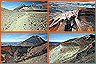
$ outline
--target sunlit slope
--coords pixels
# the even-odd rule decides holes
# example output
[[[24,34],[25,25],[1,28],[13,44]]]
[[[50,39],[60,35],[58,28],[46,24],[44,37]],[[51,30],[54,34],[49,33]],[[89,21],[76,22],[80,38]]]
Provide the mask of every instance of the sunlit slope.
[[[83,52],[83,50],[86,50],[90,44],[93,44],[91,43],[95,40],[95,36],[93,35],[87,36],[89,35],[79,38],[71,39],[67,41],[61,43],[56,46],[51,50],[50,49],[49,55],[49,59],[50,63],[64,63],[69,61],[70,60],[76,57],[76,55],[77,57],[79,52]],[[70,61],[70,63],[73,62],[71,63],[76,63],[74,62]],[[95,57],[94,54],[93,56]],[[93,53],[95,53],[94,51]],[[81,57],[83,57],[82,55]],[[93,61],[95,61],[94,59]],[[81,63],[80,61],[79,63]],[[90,48],[90,47],[89,46],[89,48]],[[93,48],[93,50],[94,50],[94,49]],[[85,52],[86,54],[86,51]]]

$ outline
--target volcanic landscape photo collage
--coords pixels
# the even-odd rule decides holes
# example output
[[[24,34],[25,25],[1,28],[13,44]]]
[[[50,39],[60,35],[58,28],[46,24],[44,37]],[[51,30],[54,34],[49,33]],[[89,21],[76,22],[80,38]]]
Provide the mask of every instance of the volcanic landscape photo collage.
[[[95,64],[95,1],[1,1],[1,63],[47,63],[45,64],[54,63],[93,63]]]

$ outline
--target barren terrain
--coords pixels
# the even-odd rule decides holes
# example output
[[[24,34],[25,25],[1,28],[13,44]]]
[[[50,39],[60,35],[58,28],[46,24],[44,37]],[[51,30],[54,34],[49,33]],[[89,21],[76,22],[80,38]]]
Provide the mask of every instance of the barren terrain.
[[[50,51],[49,52],[49,62],[52,63],[95,63],[95,35],[88,35],[78,38],[70,39],[66,41],[60,43],[55,46],[51,47]]]
[[[1,9],[1,30],[10,30],[14,31],[21,30],[47,30],[47,12],[35,12],[37,11],[25,12],[15,11],[9,10],[2,8]]]

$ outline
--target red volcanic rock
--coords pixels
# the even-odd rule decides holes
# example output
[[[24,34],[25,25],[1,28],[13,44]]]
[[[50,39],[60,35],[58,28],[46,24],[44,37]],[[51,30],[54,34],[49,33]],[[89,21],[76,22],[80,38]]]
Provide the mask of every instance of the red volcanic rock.
[[[2,47],[1,50],[11,54],[12,55],[13,55],[12,51],[10,47],[11,46],[4,46],[6,47]]]
[[[50,25],[49,26],[49,30],[54,31],[59,31],[57,30],[62,31],[94,31],[95,29],[95,8],[78,8],[78,9],[71,11],[63,13],[55,17],[54,17],[50,20],[49,21]],[[66,23],[67,22],[67,25],[64,25],[64,23]],[[63,18],[65,20],[61,21]],[[67,18],[69,20],[66,21]],[[63,23],[64,26],[62,26]],[[59,21],[58,18],[60,19]]]
[[[5,57],[5,61],[8,63],[10,59],[9,57],[10,56],[6,54]]]

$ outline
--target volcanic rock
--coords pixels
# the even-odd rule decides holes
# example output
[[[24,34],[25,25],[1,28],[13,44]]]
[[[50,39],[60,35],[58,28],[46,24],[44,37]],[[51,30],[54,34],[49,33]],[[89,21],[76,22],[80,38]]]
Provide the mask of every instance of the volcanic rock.
[[[35,6],[37,7],[41,6],[41,9],[32,7],[27,6],[23,5],[21,5],[14,10],[9,10],[1,7],[1,30],[7,31],[5,30],[11,31],[9,30],[14,31],[20,30],[18,31],[25,30],[35,30],[39,29],[40,30],[45,30],[43,31],[47,30],[47,10],[46,5],[48,4],[43,4],[41,5],[36,6],[38,5]],[[43,24],[46,26],[42,26],[42,27],[39,25]],[[35,27],[34,25],[33,22],[34,23],[36,23]]]
[[[41,37],[37,36],[33,36],[29,38],[19,44],[14,46],[15,45],[11,45],[1,46],[1,62],[4,63],[47,63],[47,41],[43,40]]]
[[[52,48],[49,52],[49,62],[52,63],[95,63],[95,35],[88,35],[78,38],[70,39],[64,42],[58,44]]]
[[[33,36],[29,38],[22,42],[23,43],[21,43],[17,45],[24,46],[32,46],[42,43],[43,43],[47,42],[40,37],[38,36]]]
[[[95,31],[95,8],[79,8],[77,9],[72,11],[68,11],[58,15],[57,16],[52,18],[52,19],[49,20],[49,29],[52,31],[59,31],[57,30],[66,31]]]

